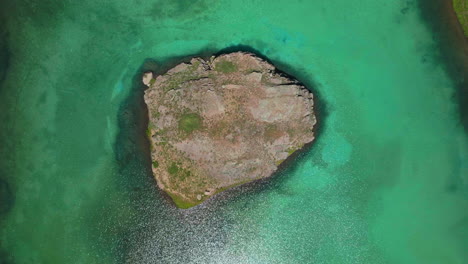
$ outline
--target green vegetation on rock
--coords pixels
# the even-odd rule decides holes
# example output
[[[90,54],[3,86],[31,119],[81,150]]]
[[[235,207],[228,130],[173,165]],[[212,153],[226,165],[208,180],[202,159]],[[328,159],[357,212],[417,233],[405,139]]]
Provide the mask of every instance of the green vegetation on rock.
[[[152,163],[154,168],[158,168],[159,166],[159,162],[157,161],[153,161]]]
[[[284,159],[277,161],[276,164],[278,166],[286,160]]]
[[[174,162],[172,162],[170,166],[169,166],[167,170],[169,174],[174,175],[178,173],[180,169],[178,165]]]
[[[237,66],[233,63],[229,61],[225,60],[223,60],[216,63],[215,68],[216,71],[224,73],[229,73],[236,72],[237,70]]]
[[[298,148],[291,147],[293,148],[289,148],[288,151],[288,156],[293,154],[297,149]]]
[[[175,195],[169,192],[166,193],[171,197],[171,198],[177,207],[181,209],[187,209],[192,207],[201,203],[201,201],[196,203],[194,202],[188,201],[184,199],[177,195]]]
[[[456,13],[458,17],[458,19],[464,31],[466,37],[467,35],[468,37],[468,1],[464,0],[453,0],[453,6]]]
[[[200,128],[202,123],[202,120],[199,114],[193,113],[185,113],[187,114],[183,114],[179,120],[178,126],[179,130],[183,131],[187,133],[190,133]]]

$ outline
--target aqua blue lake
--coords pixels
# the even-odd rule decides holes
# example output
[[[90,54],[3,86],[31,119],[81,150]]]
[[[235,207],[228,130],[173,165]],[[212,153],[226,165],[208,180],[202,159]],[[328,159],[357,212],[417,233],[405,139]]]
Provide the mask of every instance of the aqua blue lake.
[[[464,115],[460,89],[467,89],[468,72],[460,64],[468,55],[450,48],[461,44],[444,37],[452,34],[431,7],[442,5],[443,0],[326,0],[215,1],[71,0],[4,0],[0,12],[0,263],[275,263],[468,264],[468,139],[462,119]],[[305,84],[316,95],[319,127],[314,145],[290,162],[270,179],[231,190],[189,210],[178,210],[157,187],[151,174],[144,130],[143,88],[139,82],[141,72],[148,69],[161,72],[190,56],[213,54],[225,50],[253,50]]]

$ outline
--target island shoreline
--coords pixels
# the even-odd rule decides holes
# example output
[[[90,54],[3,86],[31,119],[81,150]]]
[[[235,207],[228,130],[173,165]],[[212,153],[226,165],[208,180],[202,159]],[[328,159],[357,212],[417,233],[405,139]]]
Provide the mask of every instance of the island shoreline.
[[[157,191],[168,203],[173,205],[175,208],[183,210],[188,208],[179,208],[173,197],[157,186],[156,179],[151,171],[152,163],[150,156],[150,139],[148,138],[147,131],[149,123],[149,118],[148,107],[143,98],[144,92],[149,88],[141,83],[141,76],[146,72],[150,71],[156,76],[165,74],[170,69],[181,63],[189,63],[192,58],[201,58],[208,61],[212,56],[216,57],[234,52],[246,52],[251,53],[265,61],[276,66],[274,72],[288,78],[295,78],[298,82],[298,84],[303,86],[314,94],[314,98],[319,97],[318,92],[309,85],[301,81],[301,78],[294,77],[283,69],[289,67],[285,64],[276,62],[274,63],[264,55],[249,46],[241,45],[237,45],[222,49],[217,52],[209,51],[203,51],[193,55],[175,57],[159,62],[150,58],[146,59],[132,79],[137,82],[135,89],[138,94],[137,105],[138,110],[134,108],[130,111],[135,111],[137,116],[135,133],[141,136],[142,140],[136,140],[136,148],[143,150],[145,157],[143,157],[147,173],[147,177],[154,181],[154,187]],[[280,174],[293,166],[299,158],[310,151],[313,144],[320,140],[321,132],[326,113],[325,103],[320,100],[315,100],[314,111],[317,123],[314,125],[315,139],[311,142],[306,144],[286,159],[270,177],[258,179],[250,182],[229,187],[226,191],[230,193],[235,192],[243,187],[263,190],[265,185],[267,185]],[[214,199],[218,199],[225,191],[213,194]]]
[[[157,75],[153,77],[164,75],[167,73],[166,68],[170,68],[172,64],[182,63],[186,63],[192,58],[210,58],[204,60],[208,61],[213,60],[222,56],[232,54],[233,49],[227,48],[231,50],[224,49],[220,52],[216,53],[210,53],[215,55],[205,56],[186,56],[167,60],[165,64],[157,68],[159,69],[146,69],[142,65],[140,73],[149,71]],[[283,76],[284,78],[297,80],[296,85],[299,85],[303,87],[309,92],[314,90],[309,88],[310,86],[305,84],[280,68],[275,67],[274,73]],[[311,143],[301,147],[301,148],[295,155],[287,159],[288,162],[282,166],[278,168],[279,172],[283,170],[289,162],[291,160],[295,160],[296,157],[301,154],[308,151],[310,148]],[[247,54],[251,54],[256,57],[268,62],[270,61],[263,55],[258,55],[258,53],[253,53],[251,49],[248,51],[243,51],[246,49],[242,49],[239,53]],[[215,192],[215,194],[219,193],[227,189],[230,189],[237,186],[246,184],[245,182],[241,183],[242,184],[237,183],[222,189]],[[148,108],[149,107],[145,107],[146,112],[142,115],[145,117],[149,117]],[[322,116],[323,112],[319,110],[315,112],[315,116]],[[145,131],[146,137],[146,142],[150,144],[150,140],[148,137],[148,131]],[[248,183],[256,182],[259,180],[263,180],[263,177],[255,180],[249,180]],[[166,194],[165,197],[172,197],[170,198],[174,203],[174,198],[171,194]],[[314,126],[315,135],[320,128]],[[277,173],[273,173],[273,174],[266,178],[272,178]],[[148,167],[152,167],[151,162],[148,162]],[[184,208],[186,206],[177,206],[180,208]],[[234,50],[240,51],[237,47]],[[322,123],[322,119],[320,119],[320,123]],[[146,85],[150,85],[147,82]],[[144,89],[145,92],[148,89]],[[144,123],[148,123],[147,121]],[[193,205],[189,206],[192,207]]]
[[[468,135],[468,78],[464,77],[468,75],[468,38],[464,33],[463,29],[454,8],[452,0],[435,0],[431,1],[423,0],[419,0],[418,3],[421,16],[430,30],[434,35],[439,53],[435,58],[444,69],[454,83],[455,89],[455,93],[452,99],[457,103],[460,123],[463,127],[466,134]]]

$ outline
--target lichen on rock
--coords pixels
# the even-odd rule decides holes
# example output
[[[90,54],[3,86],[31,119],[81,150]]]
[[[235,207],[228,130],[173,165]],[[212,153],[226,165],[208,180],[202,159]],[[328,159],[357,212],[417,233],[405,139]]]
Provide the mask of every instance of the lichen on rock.
[[[209,60],[194,58],[188,63],[180,64],[155,79],[148,80],[149,73],[144,74],[143,81],[148,87],[144,97],[149,113],[149,132],[152,162],[157,165],[152,168],[158,186],[168,194],[180,208],[189,208],[202,202],[217,193],[228,188],[270,176],[287,157],[314,139],[313,128],[316,122],[313,107],[313,94],[296,81],[277,73],[274,66],[250,53],[237,52],[213,57]]]

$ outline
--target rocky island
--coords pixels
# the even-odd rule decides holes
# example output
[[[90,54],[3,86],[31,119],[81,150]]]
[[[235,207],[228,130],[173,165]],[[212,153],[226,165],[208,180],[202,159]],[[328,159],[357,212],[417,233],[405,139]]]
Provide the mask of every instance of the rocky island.
[[[148,108],[149,126],[147,132],[151,146],[152,170],[159,187],[168,194],[179,208],[187,208],[197,205],[215,194],[232,187],[270,176],[287,157],[314,139],[313,128],[316,122],[313,107],[313,94],[297,81],[277,72],[274,66],[250,53],[236,52],[206,59],[194,58],[188,63],[179,64],[166,73],[155,78],[151,72],[146,72],[143,77],[143,83],[148,86],[144,98]]]

